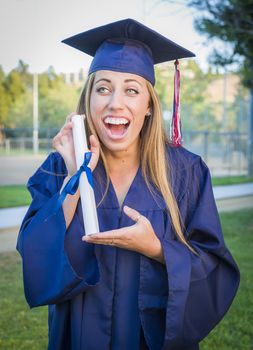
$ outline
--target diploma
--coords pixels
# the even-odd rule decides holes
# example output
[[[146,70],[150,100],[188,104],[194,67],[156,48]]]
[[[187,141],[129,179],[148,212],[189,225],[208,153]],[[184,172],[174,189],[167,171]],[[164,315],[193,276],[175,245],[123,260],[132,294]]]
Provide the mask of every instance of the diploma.
[[[86,235],[99,232],[99,227],[98,223],[96,206],[93,188],[89,183],[86,175],[83,171],[80,176],[79,186],[80,190],[80,194],[82,210],[85,231]],[[73,135],[75,154],[77,168],[78,170],[84,161],[84,156],[85,152],[89,152],[88,148],[87,143],[86,135],[84,125],[84,116],[78,115],[74,115],[71,120],[73,123]]]

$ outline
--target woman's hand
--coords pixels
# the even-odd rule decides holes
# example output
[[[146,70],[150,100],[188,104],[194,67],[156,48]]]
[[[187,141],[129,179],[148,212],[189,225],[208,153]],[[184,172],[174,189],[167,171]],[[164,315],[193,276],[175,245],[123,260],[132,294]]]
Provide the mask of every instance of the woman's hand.
[[[135,251],[160,262],[164,264],[164,258],[161,243],[155,234],[151,224],[149,220],[144,216],[140,215],[139,212],[131,208],[124,206],[123,210],[132,220],[137,222],[131,226],[125,227],[115,230],[84,236],[82,239],[87,242],[96,244],[111,245],[118,247]]]
[[[71,120],[76,113],[72,112],[66,119],[66,122],[58,133],[53,140],[53,147],[60,153],[64,160],[69,176],[72,176],[77,170],[76,162],[75,157],[73,137],[72,133],[73,123]],[[91,134],[90,141],[92,156],[91,160],[89,164],[92,171],[94,170],[97,164],[99,157],[99,143],[95,136]]]

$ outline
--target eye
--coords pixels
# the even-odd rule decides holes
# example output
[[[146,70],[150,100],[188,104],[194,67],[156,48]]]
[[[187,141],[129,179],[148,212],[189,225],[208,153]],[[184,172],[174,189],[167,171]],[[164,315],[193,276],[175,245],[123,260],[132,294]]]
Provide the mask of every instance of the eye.
[[[139,91],[136,89],[132,88],[128,88],[127,91],[130,95],[134,95],[139,94]]]
[[[109,91],[110,90],[106,87],[103,86],[98,88],[95,90],[99,93],[103,94],[107,94]]]

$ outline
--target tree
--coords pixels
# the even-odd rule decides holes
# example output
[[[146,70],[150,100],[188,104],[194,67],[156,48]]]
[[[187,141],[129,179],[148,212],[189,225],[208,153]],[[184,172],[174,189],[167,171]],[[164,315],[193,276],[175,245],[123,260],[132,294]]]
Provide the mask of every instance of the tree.
[[[183,132],[186,130],[216,130],[219,125],[218,118],[217,120],[213,109],[213,102],[210,102],[206,97],[206,91],[210,81],[214,80],[217,76],[209,71],[208,73],[204,73],[195,61],[192,60],[186,61],[187,60],[180,62],[181,76],[181,87],[180,92],[181,100],[180,113],[182,118],[183,128]],[[172,114],[173,102],[174,67],[171,63],[169,64],[166,63],[156,66],[156,90],[159,96],[163,110],[168,111],[170,115]],[[169,130],[169,124],[167,127]]]
[[[72,111],[76,110],[76,108],[78,97],[78,89],[70,85],[65,84],[64,80],[59,80],[56,86],[47,89],[46,95],[39,93],[39,109],[40,123],[40,127],[46,128],[51,127],[61,127],[64,123],[67,115]],[[43,84],[44,92],[45,94],[45,84]]]
[[[249,89],[249,102],[248,135],[248,175],[253,177],[253,87],[253,0],[185,0],[187,5],[197,10],[197,14],[195,20],[195,27],[200,33],[205,35],[210,39],[218,39],[223,43],[229,44],[223,46],[221,50],[216,49],[210,58],[213,63],[218,64],[224,67],[233,63],[238,64],[242,79],[242,84]],[[175,1],[167,0],[167,2],[175,3]]]
[[[198,10],[199,15],[195,20],[195,27],[197,31],[208,36],[209,39],[216,38],[220,39],[223,42],[230,44],[228,49],[224,51],[224,45],[222,51],[216,49],[210,59],[215,63],[224,66],[234,63],[239,63],[242,76],[242,83],[249,88],[253,90],[253,0],[188,0],[188,6],[192,7]]]
[[[0,67],[0,127],[3,127],[5,123],[8,116],[9,109],[11,101],[11,99],[6,90],[5,83],[5,75],[3,70],[1,66]],[[0,138],[2,138],[2,135],[0,135]]]
[[[198,31],[205,34],[210,38],[218,38],[223,42],[230,43],[230,53],[226,51],[215,50],[211,60],[216,63],[225,66],[232,63],[239,63],[242,80],[243,85],[249,88],[249,102],[248,135],[248,177],[253,176],[253,89],[253,0],[189,0],[188,5],[198,10],[202,15],[195,20],[195,26]]]
[[[76,109],[77,102],[79,93],[77,87],[70,85],[66,84],[61,76],[57,75],[54,71],[53,67],[49,67],[49,69],[44,73],[39,75],[39,111],[40,127],[46,128],[51,127],[60,127],[65,121],[66,116],[72,111]]]
[[[5,80],[5,83],[6,89],[12,101],[13,102],[17,101],[21,95],[25,92],[26,88],[25,85],[22,80],[20,73],[16,70],[12,70],[7,76]]]
[[[24,62],[23,60],[19,60],[18,63],[17,67],[15,69],[20,75],[22,81],[27,87],[31,87],[32,83],[32,76],[30,72],[29,74],[29,65]]]

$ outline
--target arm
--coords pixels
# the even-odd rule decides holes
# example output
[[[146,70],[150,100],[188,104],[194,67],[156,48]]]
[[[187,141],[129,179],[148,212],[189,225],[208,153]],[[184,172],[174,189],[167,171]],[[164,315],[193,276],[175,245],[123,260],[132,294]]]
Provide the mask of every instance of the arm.
[[[62,205],[62,207],[66,224],[66,228],[68,228],[73,219],[76,209],[80,196],[80,192],[79,187],[78,189],[74,195],[67,195]],[[71,177],[69,174],[64,180],[61,188],[60,193],[61,193],[63,189]]]
[[[59,154],[52,153],[36,173],[29,179],[28,188],[31,193],[33,199],[21,227],[17,244],[17,248],[23,259],[23,271],[25,295],[28,302],[31,307],[40,305],[57,303],[73,297],[99,281],[99,275],[97,263],[93,247],[85,245],[80,241],[83,234],[83,228],[76,213],[75,214],[72,221],[67,231],[63,210],[61,207],[56,213],[55,209],[59,195],[59,190],[62,184],[62,176],[57,175],[65,172],[66,168],[62,166],[63,162]]]
[[[73,196],[68,196],[61,207],[56,211],[60,190],[64,185],[63,180],[64,176],[57,176],[61,173],[70,176],[76,171],[72,133],[71,114],[66,123],[53,140],[53,144],[59,153],[52,153],[33,176],[28,180],[28,188],[32,196],[32,202],[21,226],[17,244],[17,248],[23,259],[23,266],[24,286],[26,298],[31,307],[46,304],[52,304],[62,302],[82,292],[87,288],[98,283],[99,273],[94,248],[80,241],[83,234],[83,227],[76,212],[79,197],[79,193]],[[92,135],[90,138],[92,155],[90,166],[94,169],[97,163],[99,155],[99,144]]]

